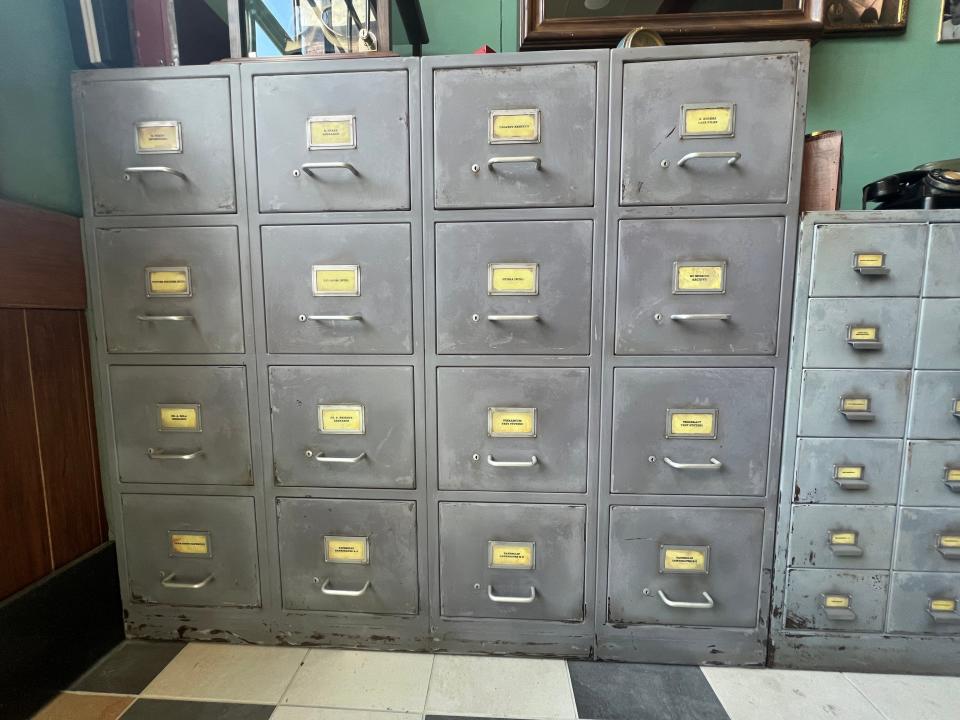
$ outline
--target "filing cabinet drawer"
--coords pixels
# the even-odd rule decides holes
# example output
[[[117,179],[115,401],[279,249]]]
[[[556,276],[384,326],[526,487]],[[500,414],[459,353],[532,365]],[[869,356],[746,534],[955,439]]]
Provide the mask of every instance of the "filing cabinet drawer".
[[[658,368],[616,368],[614,372],[612,486],[613,493],[725,495],[763,495],[766,487],[774,371],[770,369]]]
[[[817,437],[901,437],[904,431],[911,372],[903,370],[803,370],[800,400],[799,435]]]
[[[909,438],[926,439],[960,439],[960,372],[917,371],[914,379],[915,387],[911,404],[910,416],[907,430]]]
[[[230,82],[228,76],[82,82],[80,99],[85,129],[85,157],[90,181],[94,214],[101,216],[236,213],[236,200]]]
[[[253,81],[254,120],[256,129],[257,171],[261,212],[304,212],[406,210],[410,208],[408,75],[406,70],[346,72],[254,76]]]
[[[414,615],[418,609],[417,535],[416,508],[414,501],[358,500],[331,500],[307,498],[277,498],[277,505],[281,582],[284,608],[290,610],[315,610],[336,612]]]
[[[917,369],[935,369],[960,370],[960,299],[923,299],[921,306],[916,364]]]
[[[243,353],[244,343],[238,238],[236,228],[218,227],[191,227],[187,228],[154,228],[98,230],[96,241],[107,351],[117,353]]]
[[[795,569],[788,572],[784,614],[784,624],[786,629],[809,630],[832,630],[850,632],[883,632],[889,574],[885,572],[807,569]]]
[[[412,329],[411,251],[410,228],[404,224],[378,224],[374,225],[332,225],[263,227],[263,266],[268,350],[274,353],[372,354],[377,353],[408,354],[413,352]]]
[[[942,635],[960,635],[960,574],[948,573],[916,573],[894,572],[892,578],[888,632],[895,633]]]
[[[907,451],[901,504],[909,506],[941,506],[960,507],[960,443],[947,441],[918,441],[912,440],[907,442]]]
[[[789,560],[790,567],[885,569],[890,565],[896,509],[892,507],[841,505],[798,505],[793,507],[791,520]]]
[[[898,537],[895,555],[894,569],[909,571],[929,571],[960,572],[960,508],[901,508],[898,523]]]
[[[930,227],[929,251],[924,280],[923,293],[924,297],[960,297],[960,277],[955,270],[960,264],[960,224],[933,223]]]
[[[593,224],[589,221],[558,221],[554,222],[505,222],[438,224],[436,228],[436,260],[437,350],[439,354],[589,354],[590,343]]]
[[[595,62],[570,63],[439,69],[433,70],[433,122],[435,207],[439,209],[462,208],[592,206],[594,201],[597,107],[597,66]]]
[[[811,297],[886,296],[917,296],[920,290],[926,246],[927,224],[865,223],[861,224],[828,224],[816,226],[810,292]]]
[[[258,607],[260,603],[257,528],[253,497],[230,497],[126,494],[122,496],[123,523],[129,592],[135,602],[183,606]]]
[[[617,354],[665,355],[670,354],[773,354],[776,350],[784,235],[784,218],[633,220],[620,221],[619,236],[615,350]]]
[[[623,70],[622,171],[620,189],[620,205],[664,205],[786,202],[794,127],[798,57],[794,54],[694,59],[625,63]]]
[[[246,378],[244,367],[152,366],[114,366],[109,370],[119,478],[122,483],[253,485]]]
[[[439,535],[441,614],[447,617],[499,618],[579,622],[584,618],[584,580],[586,507],[578,505],[553,505],[441,502],[439,506]]]
[[[714,626],[751,628],[756,626],[764,514],[761,508],[694,508],[613,506],[610,511],[610,537],[608,583],[608,618],[609,623]]]
[[[803,366],[811,368],[909,368],[912,364],[919,305],[919,300],[894,298],[814,299],[809,300]]]
[[[589,420],[589,371],[585,368],[464,368],[444,367],[437,370],[439,489],[444,490],[473,490],[583,493],[587,487],[587,436]]]
[[[340,367],[269,367],[271,414],[275,480],[278,485],[295,486],[413,489],[415,472],[413,370],[409,367]]]
[[[794,499],[796,503],[877,504],[897,504],[901,462],[902,440],[810,438],[799,438],[797,446]]]

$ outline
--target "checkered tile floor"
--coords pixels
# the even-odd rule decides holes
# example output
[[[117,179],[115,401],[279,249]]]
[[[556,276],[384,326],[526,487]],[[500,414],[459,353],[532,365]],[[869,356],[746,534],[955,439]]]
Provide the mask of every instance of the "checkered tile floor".
[[[901,720],[960,718],[960,678],[900,676],[585,662],[560,660],[393,653],[334,650],[129,641],[122,644],[35,717],[44,720],[252,720],[445,720],[449,718],[502,718],[532,720]]]

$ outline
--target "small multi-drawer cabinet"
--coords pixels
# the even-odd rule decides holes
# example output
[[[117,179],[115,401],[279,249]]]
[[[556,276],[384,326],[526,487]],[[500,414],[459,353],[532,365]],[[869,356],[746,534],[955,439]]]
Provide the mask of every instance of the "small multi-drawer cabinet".
[[[905,211],[815,214],[806,216],[801,239],[794,313],[794,334],[782,470],[780,516],[771,643],[773,664],[806,668],[953,673],[960,641],[960,393],[958,322],[953,308],[960,300],[960,287],[950,267],[960,255],[960,213]]]

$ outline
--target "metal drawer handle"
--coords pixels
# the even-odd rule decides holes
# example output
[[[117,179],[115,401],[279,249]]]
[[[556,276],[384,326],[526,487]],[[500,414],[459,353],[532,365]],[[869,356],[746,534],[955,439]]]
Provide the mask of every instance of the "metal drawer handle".
[[[130,181],[133,175],[157,173],[160,174],[169,174],[174,175],[186,181],[187,177],[184,172],[165,166],[132,166],[124,169],[123,180]]]
[[[675,462],[670,458],[665,456],[663,459],[666,464],[672,468],[679,470],[695,470],[699,471],[703,470],[710,471],[714,471],[722,469],[723,463],[717,459],[711,457],[707,463],[689,463]]]
[[[297,317],[299,322],[305,322],[308,320],[320,322],[327,321],[363,321],[363,316],[360,314],[336,315],[311,315],[301,314]]]
[[[857,619],[857,615],[852,609],[846,608],[832,608],[827,607],[823,608],[826,615],[829,619],[836,621],[852,621]]]
[[[137,320],[147,322],[162,321],[173,321],[178,322],[193,321],[194,317],[191,315],[152,315],[142,314],[137,316]]]
[[[732,314],[728,313],[689,313],[687,314],[673,314],[669,317],[674,321],[695,321],[699,320],[714,321],[730,321],[732,318]]]
[[[843,490],[855,491],[868,490],[870,489],[870,482],[861,479],[841,478],[833,478],[836,484]]]
[[[685,155],[677,162],[677,167],[684,167],[690,160],[703,159],[726,159],[728,165],[734,165],[742,158],[741,153],[734,151],[701,151],[697,152],[692,152]]]
[[[488,597],[492,602],[499,603],[526,604],[532,603],[536,598],[536,588],[531,585],[529,595],[525,596],[505,596],[495,594],[494,590],[492,585],[488,585]]]
[[[540,314],[528,314],[526,315],[487,315],[487,320],[492,322],[513,321],[540,321]]]
[[[838,557],[863,557],[863,549],[856,545],[837,545],[828,543],[832,553]]]
[[[295,169],[292,174],[296,177],[299,177],[301,171],[314,178],[319,177],[312,171],[326,169],[344,169],[348,170],[355,176],[359,177],[360,173],[352,163],[341,161],[334,162],[312,163],[305,163],[301,165],[299,169]]]
[[[502,156],[489,158],[487,162],[488,168],[492,171],[497,164],[507,164],[534,163],[538,171],[542,170],[542,161],[540,157],[536,156]]]
[[[849,340],[848,338],[847,343],[855,350],[883,350],[883,342],[879,340]]]
[[[189,589],[194,590],[203,588],[213,581],[214,577],[213,572],[202,580],[195,582],[188,582],[176,581],[176,573],[171,573],[164,576],[161,582],[162,586],[169,589]]]
[[[307,458],[313,457],[317,462],[328,463],[354,464],[359,462],[367,456],[365,450],[358,455],[346,457],[331,456],[327,456],[321,451],[313,452],[308,450],[306,453]]]
[[[371,585],[371,581],[366,581],[364,585],[358,590],[334,589],[330,587],[330,579],[328,578],[322,582],[320,589],[323,594],[331,596],[354,597],[359,597],[366,593]]]
[[[148,457],[153,460],[191,460],[203,455],[203,449],[198,449],[188,453],[168,453],[161,450],[157,450],[153,448],[148,448],[147,453]]]
[[[669,607],[673,608],[694,609],[711,609],[716,605],[713,599],[705,590],[701,593],[705,600],[705,602],[676,601],[668,598],[662,590],[658,590],[657,593],[662,602]]]
[[[941,611],[933,610],[928,607],[927,611],[935,623],[950,624],[956,624],[960,623],[960,613],[953,611]]]
[[[875,420],[875,413],[868,411],[850,411],[840,410],[840,411],[848,421],[867,422]]]
[[[960,560],[960,547],[946,547],[941,544],[941,536],[937,536],[937,542],[936,549],[945,559],[953,561]]]
[[[501,461],[497,460],[491,455],[487,455],[486,460],[489,465],[493,467],[520,468],[528,468],[537,465],[539,461],[537,456],[532,455],[529,461]]]

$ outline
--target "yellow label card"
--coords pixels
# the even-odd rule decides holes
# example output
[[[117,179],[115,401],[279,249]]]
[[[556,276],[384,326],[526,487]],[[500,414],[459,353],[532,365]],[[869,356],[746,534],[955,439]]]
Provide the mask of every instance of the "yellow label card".
[[[931,599],[929,603],[929,610],[936,612],[955,612],[957,608],[957,602],[955,599],[937,598],[935,599]]]
[[[189,267],[147,267],[146,272],[146,293],[148,297],[161,296],[186,297],[190,296],[192,291],[191,287],[190,272]]]
[[[839,479],[848,479],[859,480],[863,479],[864,469],[863,465],[849,465],[847,466],[834,466],[834,478]]]
[[[159,431],[199,432],[201,428],[200,421],[200,407],[197,403],[189,405],[159,405]]]
[[[686,263],[676,262],[675,267],[674,292],[699,293],[722,293],[725,289],[725,278],[726,262],[712,262]]]
[[[360,296],[360,265],[314,265],[312,269],[312,288],[314,296]]]
[[[140,154],[163,153],[178,153],[182,151],[181,125],[175,121],[152,121],[135,124],[136,153]]]
[[[823,596],[823,606],[826,608],[837,608],[846,609],[850,607],[851,601],[849,595],[829,594]]]
[[[211,554],[209,533],[187,533],[169,532],[170,553],[173,555],[199,555],[210,556]]]
[[[869,412],[870,408],[870,399],[866,397],[843,397],[841,403],[841,409],[846,412]]]
[[[531,542],[490,541],[488,545],[488,564],[489,568],[508,569],[533,570],[535,563],[535,544]]]
[[[858,535],[856,532],[844,531],[831,531],[829,534],[829,544],[834,545],[856,545]]]
[[[960,482],[960,467],[946,467],[944,475],[946,480],[952,482]]]
[[[684,106],[683,136],[728,136],[734,133],[734,105],[719,105],[717,106]]]
[[[318,411],[320,432],[324,433],[345,434],[363,434],[365,430],[364,407],[358,404],[339,404],[335,405],[320,405]]]
[[[661,570],[665,572],[677,572],[706,573],[708,569],[708,556],[705,549],[679,546],[675,547],[663,547],[661,554]]]
[[[877,327],[873,326],[852,326],[848,328],[848,340],[853,341],[875,341],[878,339],[879,331]]]
[[[854,268],[872,268],[883,267],[885,262],[885,253],[871,252],[859,252],[854,254]]]
[[[938,547],[943,548],[960,548],[960,536],[956,535],[943,535],[938,538]]]
[[[958,415],[960,415],[960,399],[957,399],[953,400],[953,414]]]
[[[369,564],[369,541],[367,537],[325,536],[323,540],[324,544],[324,560],[329,563],[346,564]]]
[[[350,148],[356,147],[356,120],[354,115],[341,115],[339,116],[318,116],[309,118],[307,123],[308,149],[313,150],[321,149]]]
[[[540,109],[524,109],[522,110],[498,110],[490,112],[489,127],[489,142],[493,144],[502,143],[534,143],[540,141]]]
[[[522,408],[490,407],[488,411],[488,434],[493,437],[536,437],[536,408]]]
[[[710,438],[716,438],[717,410],[704,411],[700,410],[668,410],[667,425],[667,437]]]
[[[490,263],[488,267],[488,295],[536,295],[538,291],[538,271],[539,267],[537,263]]]

